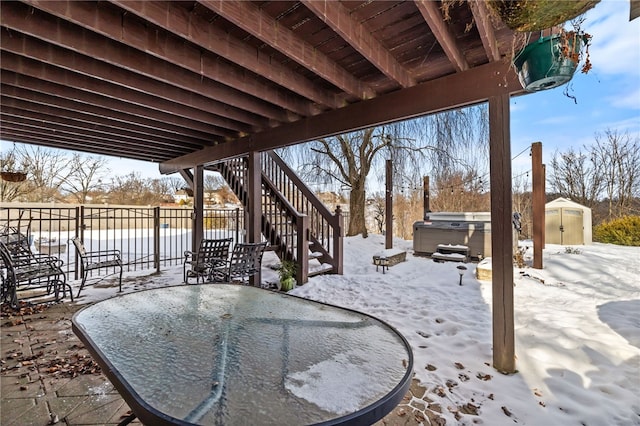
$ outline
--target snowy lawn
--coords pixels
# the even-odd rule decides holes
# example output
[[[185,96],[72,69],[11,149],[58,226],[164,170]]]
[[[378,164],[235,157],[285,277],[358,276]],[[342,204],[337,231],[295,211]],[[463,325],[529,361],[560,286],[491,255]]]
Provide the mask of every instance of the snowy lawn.
[[[544,251],[544,270],[528,268],[515,270],[515,314],[517,374],[504,376],[492,368],[491,282],[475,279],[475,264],[469,263],[461,287],[456,263],[436,263],[427,258],[414,256],[411,241],[394,241],[394,248],[407,250],[407,261],[391,267],[384,275],[372,263],[372,257],[384,250],[384,236],[373,235],[368,238],[354,237],[345,239],[344,276],[330,275],[311,278],[308,284],[294,289],[291,294],[365,312],[384,320],[401,332],[413,347],[415,376],[427,389],[428,398],[441,405],[446,424],[525,425],[640,425],[640,248],[599,244],[573,247],[571,251],[561,246],[548,245]],[[182,279],[182,268],[175,268],[161,273],[144,276],[128,275],[123,287],[127,292],[145,288],[179,284]],[[77,302],[85,303],[113,296],[117,289],[88,287]],[[277,280],[275,272],[265,268],[263,281]],[[267,257],[265,265],[274,261]]]

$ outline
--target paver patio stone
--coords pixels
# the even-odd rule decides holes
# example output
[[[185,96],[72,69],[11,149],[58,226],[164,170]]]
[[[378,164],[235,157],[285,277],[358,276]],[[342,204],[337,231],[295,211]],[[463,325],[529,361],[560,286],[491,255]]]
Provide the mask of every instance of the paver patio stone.
[[[27,331],[27,324],[23,322],[19,323],[15,323],[18,321],[25,321],[21,318],[14,318],[9,320],[3,321],[2,328],[3,335],[11,336],[15,333],[19,333]]]
[[[32,355],[29,337],[27,331],[17,333],[3,334],[0,340],[0,347],[2,350],[1,358],[3,362],[2,364],[3,368],[8,363],[15,361],[19,357],[27,357]]]
[[[81,396],[72,396],[52,398],[49,401],[49,409],[55,418],[57,415],[58,420],[62,420],[66,418],[77,408],[86,404],[89,397],[85,395]]]
[[[50,394],[57,393],[59,389],[63,387],[73,379],[66,377],[54,377],[42,376],[42,381],[46,394]]]
[[[120,413],[126,413],[129,409],[122,398],[116,394],[109,394],[105,395],[93,395],[89,396],[78,406],[65,417],[69,425],[80,425],[117,424],[120,420]]]
[[[117,392],[113,386],[104,375],[100,374],[101,375],[81,375],[74,378],[56,391],[56,394],[61,397],[72,396],[102,395],[109,394],[117,394]]]
[[[0,419],[0,423],[4,426],[24,426],[28,425],[39,426],[44,426],[48,425],[50,420],[45,399],[39,398],[21,398],[15,399],[9,398],[5,399],[3,394],[2,403],[2,411]]]
[[[1,389],[0,424],[4,426],[43,426],[51,424],[52,415],[63,426],[117,425],[131,410],[104,374],[78,374],[74,377],[68,377],[71,372],[49,367],[57,361],[74,361],[74,357],[88,355],[87,351],[71,329],[71,316],[84,306],[66,302],[52,305],[44,310],[2,319],[0,336],[2,369],[0,377]],[[400,404],[375,426],[414,426],[423,423],[425,408],[430,402],[425,396],[425,390],[414,380],[408,393]],[[440,426],[440,418],[430,418],[431,424]],[[141,424],[137,419],[130,424]],[[27,360],[26,365],[22,365],[23,360]]]
[[[0,377],[2,394],[2,399],[14,399],[36,397],[44,396],[45,392],[37,374],[24,374],[20,375],[12,375]]]

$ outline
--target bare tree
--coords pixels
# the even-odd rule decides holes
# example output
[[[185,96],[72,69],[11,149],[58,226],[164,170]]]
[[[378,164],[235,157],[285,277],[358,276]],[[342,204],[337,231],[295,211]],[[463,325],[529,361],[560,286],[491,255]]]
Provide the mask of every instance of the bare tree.
[[[29,191],[24,196],[25,201],[40,202],[49,202],[61,199],[60,188],[69,177],[68,158],[62,152],[37,146],[25,145],[18,147],[16,151],[21,163],[26,165],[29,178],[26,182]]]
[[[394,223],[394,234],[404,239],[411,239],[413,232],[413,224],[417,221],[423,219],[423,211],[422,206],[423,200],[422,195],[422,191],[411,187],[409,190],[404,190],[399,194],[394,195],[393,213]]]
[[[185,182],[183,178],[175,176],[168,176],[161,178],[164,183],[169,190],[172,195],[175,195],[177,191],[181,190],[185,186]]]
[[[171,181],[169,181],[165,178],[158,178],[154,179],[147,179],[147,183],[149,191],[150,191],[149,198],[154,198],[150,196],[155,194],[156,204],[161,203],[169,203],[173,202],[173,197],[174,193],[171,185]]]
[[[490,203],[489,194],[485,191],[487,176],[481,176],[477,170],[473,169],[463,170],[444,171],[436,176],[434,188],[430,202],[432,211],[469,212],[490,211]]]
[[[116,204],[149,205],[157,205],[165,201],[166,195],[166,186],[162,186],[162,179],[143,179],[139,173],[132,172],[125,176],[115,176],[112,181],[109,190],[108,199],[109,203]]]
[[[382,234],[385,228],[385,214],[386,208],[385,203],[385,199],[384,195],[380,193],[376,193],[372,199],[372,207],[373,219],[375,226],[376,231],[380,234]]]
[[[69,163],[69,172],[63,184],[63,189],[70,193],[73,198],[79,203],[86,203],[90,192],[100,190],[102,185],[102,180],[110,170],[106,167],[107,159],[103,157],[91,156],[84,156],[78,153],[74,153]]]
[[[601,163],[602,160],[579,149],[569,148],[569,150],[562,153],[556,151],[551,159],[550,166],[551,172],[548,179],[552,191],[559,193],[562,196],[589,207],[593,207],[596,203],[603,186],[603,177],[601,169],[607,165]]]
[[[631,213],[633,208],[633,204],[640,196],[640,138],[630,136],[626,133],[622,134],[610,129],[601,134],[596,134],[593,146],[586,146],[581,150],[570,149],[564,153],[556,152],[551,162],[549,181],[551,191],[591,208],[598,207],[599,200],[606,200],[607,206],[606,218],[612,219]]]
[[[522,174],[513,178],[512,189],[513,193],[512,198],[513,211],[521,214],[521,237],[525,239],[532,237],[532,194],[529,186],[530,182],[529,177],[530,177],[528,171],[526,174]]]
[[[603,182],[604,193],[608,201],[608,218],[612,219],[628,214],[634,198],[640,197],[640,138],[631,138],[628,133],[620,134],[615,130],[607,129],[604,134],[596,134],[595,143],[592,148],[592,156],[599,164],[598,172]]]
[[[0,183],[0,201],[9,202],[19,200],[29,192],[29,187],[28,182],[24,181],[20,182],[12,182],[1,180]],[[27,166],[14,145],[14,146],[10,151],[2,152],[0,154],[0,168],[2,171],[13,172],[28,172],[28,168]]]
[[[331,181],[336,181],[350,189],[351,193],[350,202],[350,219],[347,232],[348,236],[362,233],[366,238],[367,232],[365,221],[365,209],[366,193],[365,189],[366,179],[376,154],[389,145],[389,138],[385,138],[382,134],[375,132],[376,128],[372,128],[356,132],[323,139],[303,145],[302,175],[311,181],[318,182],[318,180]]]
[[[207,172],[204,177],[203,188],[205,192],[213,192],[218,190],[225,186],[226,184],[222,176],[218,173]]]
[[[337,184],[350,190],[348,235],[367,234],[365,214],[367,179],[371,170],[376,170],[378,185],[384,180],[384,160],[392,159],[395,191],[406,182],[419,182],[424,175],[433,170],[449,170],[458,165],[471,167],[484,158],[488,140],[486,104],[424,117],[328,138],[286,149],[284,156],[298,154],[296,158],[300,173],[310,182],[325,184]],[[472,146],[485,148],[469,152]]]

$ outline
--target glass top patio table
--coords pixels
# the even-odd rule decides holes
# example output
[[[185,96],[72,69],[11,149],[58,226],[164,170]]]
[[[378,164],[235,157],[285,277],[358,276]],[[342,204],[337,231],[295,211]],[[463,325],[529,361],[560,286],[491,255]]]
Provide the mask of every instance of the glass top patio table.
[[[94,304],[74,314],[72,324],[75,331],[136,415],[144,424],[255,425],[278,425],[335,424],[370,425],[383,417],[399,403],[409,388],[413,366],[413,356],[407,341],[392,327],[369,315],[289,295],[247,286],[224,284],[206,284],[160,288],[123,295]]]

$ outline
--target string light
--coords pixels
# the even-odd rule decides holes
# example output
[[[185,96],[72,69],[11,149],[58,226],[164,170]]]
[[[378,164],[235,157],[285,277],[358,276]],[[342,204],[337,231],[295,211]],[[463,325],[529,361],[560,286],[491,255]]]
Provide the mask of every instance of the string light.
[[[441,188],[435,187],[434,190],[443,192],[449,190],[450,190],[451,194],[455,194],[455,190],[459,188],[461,194],[463,194],[467,185],[472,185],[475,180],[480,191],[484,191],[484,185],[490,173],[487,173],[482,176],[469,178],[457,184],[445,186]],[[397,187],[402,194],[405,190],[409,191],[413,190],[414,191],[423,190],[423,187],[413,186],[403,186],[405,185]],[[528,151],[531,156],[531,147],[527,147],[511,158],[512,161]],[[528,179],[531,170],[529,170],[511,178],[514,179],[525,175]]]

